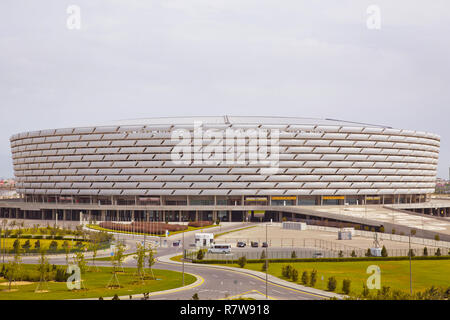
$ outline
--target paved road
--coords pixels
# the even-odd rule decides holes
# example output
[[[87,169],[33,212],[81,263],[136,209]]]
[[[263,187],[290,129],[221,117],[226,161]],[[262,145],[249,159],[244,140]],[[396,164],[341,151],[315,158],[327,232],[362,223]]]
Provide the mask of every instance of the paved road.
[[[267,297],[271,299],[279,299],[300,300],[323,299],[323,297],[269,282],[266,290],[266,284],[265,280],[252,275],[242,273],[237,269],[232,271],[216,269],[203,265],[185,265],[184,271],[201,277],[202,281],[197,287],[166,294],[162,294],[152,297],[150,294],[150,299],[163,300],[191,299],[196,292],[200,299],[223,299],[227,297],[238,295],[247,292],[254,291],[265,297],[267,289]],[[174,240],[182,239],[182,235],[178,234],[169,238],[169,247],[158,247],[157,258],[178,253],[182,254],[182,248],[170,246]],[[131,253],[135,251],[137,241],[142,241],[143,237],[132,236],[128,235],[120,235],[120,239],[125,241],[127,248],[126,253]],[[244,223],[242,224],[234,224],[223,227],[208,228],[205,232],[219,233],[253,225],[250,223]],[[183,267],[179,264],[158,261],[154,266],[155,269],[159,269],[172,270],[181,272]],[[66,264],[65,255],[55,257],[49,257],[50,264]],[[194,242],[194,236],[196,232],[188,232],[184,234],[185,240],[185,247]],[[124,262],[124,267],[135,267],[136,263],[134,259],[130,258]],[[37,263],[37,257],[23,257],[23,263]],[[101,266],[110,266],[110,263],[106,261],[96,261],[96,265]],[[150,238],[146,237],[146,241],[157,240],[158,237]],[[108,256],[108,252],[98,256]],[[182,281],[180,274],[180,286]]]

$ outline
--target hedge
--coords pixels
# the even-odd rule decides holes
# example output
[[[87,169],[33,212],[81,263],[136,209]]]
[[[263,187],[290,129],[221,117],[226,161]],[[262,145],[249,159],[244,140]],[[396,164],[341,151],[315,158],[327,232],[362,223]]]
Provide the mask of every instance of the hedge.
[[[311,258],[277,259],[268,259],[269,262],[276,263],[282,263],[305,262],[347,262],[370,261],[396,261],[409,260],[409,256],[403,256],[401,257],[366,257],[344,258]],[[202,264],[226,264],[232,262],[237,262],[237,259],[233,260],[195,260],[195,259],[191,262]],[[412,260],[450,260],[450,255],[446,256],[420,256],[412,257]],[[267,260],[263,259],[250,259],[245,262],[250,263],[263,263]]]

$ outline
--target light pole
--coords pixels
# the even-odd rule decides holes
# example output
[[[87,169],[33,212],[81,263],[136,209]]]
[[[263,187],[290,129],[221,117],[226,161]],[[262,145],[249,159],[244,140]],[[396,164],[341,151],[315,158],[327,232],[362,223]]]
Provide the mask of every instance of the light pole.
[[[186,285],[185,284],[184,267],[185,250],[184,241],[184,231],[182,231],[182,286]]]
[[[266,262],[265,260],[266,266],[265,270],[266,272],[266,299],[268,299],[268,239],[267,234],[268,230],[267,228],[268,226],[266,221]]]
[[[410,294],[412,297],[412,258],[411,241],[411,233],[410,231],[409,238],[409,261],[410,277]]]

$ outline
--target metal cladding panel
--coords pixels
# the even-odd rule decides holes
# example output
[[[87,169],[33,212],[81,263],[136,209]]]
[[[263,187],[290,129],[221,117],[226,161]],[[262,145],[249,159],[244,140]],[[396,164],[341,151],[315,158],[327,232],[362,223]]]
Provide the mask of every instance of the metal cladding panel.
[[[265,160],[253,161],[245,157],[251,152],[248,145],[244,149],[244,162],[238,164],[212,158],[205,154],[202,161],[196,162],[192,159],[184,163],[172,162],[171,151],[180,141],[170,141],[174,128],[189,129],[192,136],[194,118],[161,118],[136,121],[126,121],[109,126],[44,130],[13,135],[10,139],[14,168],[18,183],[24,183],[19,189],[27,193],[78,194],[85,189],[76,185],[80,183],[95,183],[93,194],[104,191],[116,195],[142,195],[144,191],[155,195],[186,195],[190,194],[227,195],[288,194],[318,195],[339,194],[383,194],[426,193],[433,189],[436,172],[440,142],[439,135],[369,125],[357,124],[333,120],[302,119],[298,118],[228,117],[230,123],[224,123],[226,117],[203,117],[204,128],[213,129],[223,133],[226,128],[260,128],[279,131],[279,156],[276,163]],[[263,173],[270,167],[278,168],[277,173]],[[201,148],[194,147],[190,150],[205,150],[207,138]],[[356,183],[369,183],[368,187]],[[55,182],[59,184],[50,187]]]
[[[122,191],[121,195],[128,195],[133,196],[133,195],[137,196],[146,195],[147,191],[146,190],[138,189],[127,189]]]

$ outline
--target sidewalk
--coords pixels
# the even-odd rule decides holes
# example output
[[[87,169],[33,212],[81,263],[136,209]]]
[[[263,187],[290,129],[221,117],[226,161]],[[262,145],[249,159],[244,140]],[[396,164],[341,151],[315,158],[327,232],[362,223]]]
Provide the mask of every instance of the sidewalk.
[[[343,299],[344,297],[342,295],[313,288],[304,286],[287,281],[271,275],[269,274],[267,278],[269,282],[278,285],[292,289],[327,298],[332,298]],[[266,274],[262,272],[245,269],[230,267],[206,264],[197,264],[186,262],[185,261],[185,265],[193,266],[197,267],[214,268],[236,272],[244,273],[248,275],[253,276],[265,281],[266,277]],[[180,254],[173,254],[171,255],[163,256],[157,258],[157,261],[173,264],[181,264],[183,263],[171,260],[169,259]]]

